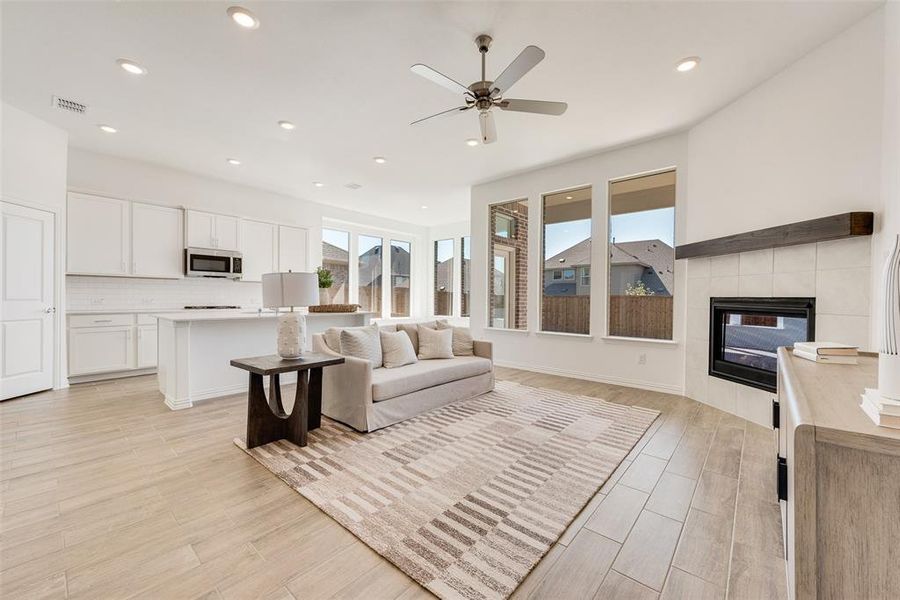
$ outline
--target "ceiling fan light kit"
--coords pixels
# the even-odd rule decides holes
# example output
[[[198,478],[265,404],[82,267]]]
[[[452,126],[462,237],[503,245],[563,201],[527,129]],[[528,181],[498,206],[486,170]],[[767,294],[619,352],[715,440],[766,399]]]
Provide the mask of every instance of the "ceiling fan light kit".
[[[481,135],[481,142],[485,144],[492,143],[498,139],[492,111],[494,107],[506,111],[523,112],[559,116],[567,110],[567,103],[532,100],[510,99],[504,98],[504,94],[520,79],[545,58],[545,52],[536,46],[527,46],[494,81],[488,80],[486,76],[486,55],[493,40],[490,36],[482,34],[477,37],[475,42],[481,57],[481,78],[467,87],[426,65],[418,64],[412,66],[411,71],[453,92],[463,95],[464,104],[412,122],[413,125],[440,116],[455,114],[473,109],[478,109]]]

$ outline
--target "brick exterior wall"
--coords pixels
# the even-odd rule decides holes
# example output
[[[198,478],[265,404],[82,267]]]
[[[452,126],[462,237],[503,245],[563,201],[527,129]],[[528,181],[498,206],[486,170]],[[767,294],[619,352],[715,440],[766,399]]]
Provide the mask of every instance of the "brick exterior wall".
[[[514,322],[506,324],[508,328],[523,329],[527,327],[528,244],[528,210],[527,201],[523,200],[506,203],[491,205],[489,223],[490,228],[489,247],[489,269],[490,275],[488,283],[490,314],[493,314],[494,296],[493,259],[495,244],[515,248],[515,294],[516,300],[514,312]],[[508,238],[494,235],[497,215],[505,215],[515,220],[514,236]]]

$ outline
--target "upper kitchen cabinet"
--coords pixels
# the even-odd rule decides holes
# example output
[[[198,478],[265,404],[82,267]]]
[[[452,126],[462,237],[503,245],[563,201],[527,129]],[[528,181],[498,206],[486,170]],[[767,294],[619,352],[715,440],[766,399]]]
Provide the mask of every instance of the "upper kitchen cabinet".
[[[240,238],[241,220],[235,217],[191,210],[186,210],[187,227],[187,247],[229,250],[236,251],[240,250]]]
[[[278,225],[278,244],[279,252],[278,271],[283,272],[289,271],[302,272],[308,271],[308,229]]]
[[[243,281],[261,281],[262,274],[278,271],[278,228],[276,224],[247,220],[243,220],[241,224],[241,242]]]
[[[71,274],[110,275],[128,275],[131,268],[130,237],[130,202],[121,200],[84,194],[70,193],[68,197],[67,220],[67,272]]]
[[[183,210],[139,203],[132,203],[132,274],[136,276],[167,278],[180,278],[183,274]]]

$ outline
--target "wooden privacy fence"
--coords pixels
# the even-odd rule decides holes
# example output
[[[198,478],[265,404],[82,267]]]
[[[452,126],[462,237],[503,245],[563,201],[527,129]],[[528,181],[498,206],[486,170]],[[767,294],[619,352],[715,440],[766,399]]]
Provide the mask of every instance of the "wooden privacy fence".
[[[672,296],[639,296],[615,295],[610,297],[609,306],[609,335],[615,336],[666,339],[672,339]],[[586,334],[590,333],[590,296],[544,296],[542,304],[542,330],[549,331]]]
[[[614,295],[610,297],[609,310],[609,335],[616,336],[662,339],[672,339],[673,323],[673,296],[640,296]]]
[[[590,297],[586,295],[580,296],[550,296],[544,295],[542,303],[542,330],[547,331],[588,334],[590,327]]]

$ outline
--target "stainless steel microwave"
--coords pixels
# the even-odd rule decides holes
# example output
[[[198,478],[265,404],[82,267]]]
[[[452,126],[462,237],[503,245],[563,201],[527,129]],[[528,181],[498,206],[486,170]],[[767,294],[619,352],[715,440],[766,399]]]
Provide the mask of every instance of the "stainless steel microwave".
[[[185,253],[185,276],[190,277],[205,277],[218,278],[241,279],[242,275],[242,256],[240,252],[234,251],[218,250],[195,248],[186,248]]]

